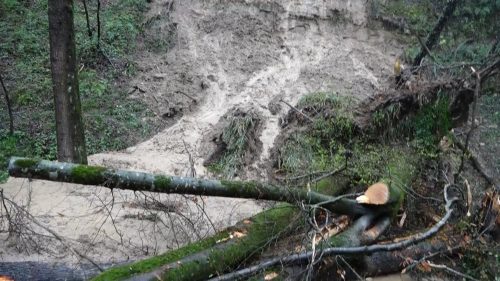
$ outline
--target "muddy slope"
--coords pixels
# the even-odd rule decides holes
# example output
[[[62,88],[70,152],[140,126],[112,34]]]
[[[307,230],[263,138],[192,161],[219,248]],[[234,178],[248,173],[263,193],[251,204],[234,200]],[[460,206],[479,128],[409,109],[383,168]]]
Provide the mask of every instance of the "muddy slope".
[[[257,110],[262,119],[260,141],[262,145],[261,153],[248,169],[247,177],[260,180],[266,180],[265,170],[261,168],[268,159],[270,149],[280,131],[279,121],[289,109],[279,99],[295,104],[302,95],[318,91],[333,91],[361,100],[372,95],[383,86],[391,74],[392,63],[401,46],[387,33],[367,27],[364,1],[312,1],[272,0],[252,1],[188,0],[176,1],[154,0],[147,18],[173,37],[167,53],[146,53],[138,55],[139,75],[130,83],[141,88],[134,97],[145,100],[158,115],[163,116],[170,126],[153,138],[123,151],[92,155],[89,163],[112,167],[164,173],[183,176],[192,174],[190,154],[198,177],[209,177],[203,163],[208,150],[215,149],[206,137],[222,116],[233,108]],[[264,206],[250,200],[173,196],[115,191],[113,195],[106,189],[40,181],[11,179],[2,187],[6,195],[26,204],[29,193],[30,202],[29,209],[40,221],[71,241],[73,245],[99,263],[132,260],[159,253],[204,236],[260,211]],[[52,253],[20,252],[14,246],[24,242],[11,239],[1,241],[3,250],[0,254],[3,261],[46,261],[85,262],[70,255],[68,251],[52,239],[38,237]],[[166,206],[170,212],[158,212],[157,208]],[[145,206],[153,209],[146,212]]]

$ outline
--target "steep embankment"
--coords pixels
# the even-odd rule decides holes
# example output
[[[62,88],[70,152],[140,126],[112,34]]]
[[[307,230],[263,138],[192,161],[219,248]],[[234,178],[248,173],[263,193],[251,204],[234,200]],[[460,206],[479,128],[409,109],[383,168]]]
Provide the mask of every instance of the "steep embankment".
[[[280,120],[289,109],[280,99],[294,105],[304,94],[320,91],[332,91],[360,100],[370,96],[383,86],[392,73],[391,66],[400,46],[387,32],[368,28],[365,1],[187,1],[156,0],[151,3],[151,9],[145,20],[171,37],[171,47],[167,53],[146,53],[138,55],[139,74],[131,84],[141,90],[134,92],[135,97],[145,100],[156,114],[163,116],[169,127],[149,140],[122,151],[99,154],[90,156],[90,163],[123,169],[140,170],[177,175],[191,175],[193,166],[198,177],[210,177],[202,163],[215,145],[207,137],[224,114],[236,108],[246,111],[253,110],[261,116],[261,154],[246,172],[246,177],[261,180],[267,179],[262,165],[269,159],[269,152],[280,129]],[[112,195],[108,189],[12,178],[1,187],[6,195],[28,206],[30,211],[42,223],[68,239],[73,246],[99,263],[132,260],[165,251],[229,225],[262,209],[262,204],[249,200],[244,200],[135,193],[115,190]],[[10,238],[3,241],[1,257],[5,261],[43,261],[86,262],[74,256],[58,242],[48,237],[23,235],[21,240]],[[40,233],[45,231],[26,223],[30,229]],[[34,250],[35,243],[43,248],[39,254]],[[168,213],[157,211],[166,207],[172,211]],[[30,249],[21,253],[17,249]]]

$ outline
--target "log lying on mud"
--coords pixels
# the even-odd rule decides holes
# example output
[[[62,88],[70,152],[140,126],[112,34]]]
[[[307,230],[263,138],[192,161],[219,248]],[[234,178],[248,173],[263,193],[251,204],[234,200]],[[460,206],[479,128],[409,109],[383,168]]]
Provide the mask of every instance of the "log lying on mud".
[[[82,165],[67,163],[12,157],[8,168],[10,176],[83,184],[137,191],[145,191],[163,193],[170,193],[238,198],[248,198],[260,200],[268,200],[292,203],[301,202],[308,204],[320,204],[324,208],[336,213],[350,215],[355,217],[370,213],[380,213],[389,211],[386,205],[374,206],[365,206],[349,199],[337,198],[301,188],[296,187],[284,188],[268,184],[252,181],[247,182],[223,180],[206,180],[194,178],[158,175],[147,173],[109,169],[104,167]]]

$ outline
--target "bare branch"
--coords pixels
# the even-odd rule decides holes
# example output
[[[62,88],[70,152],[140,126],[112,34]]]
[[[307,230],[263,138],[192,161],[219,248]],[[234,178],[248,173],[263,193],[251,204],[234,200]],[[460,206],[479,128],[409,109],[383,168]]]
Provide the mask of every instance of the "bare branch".
[[[279,100],[284,103],[292,109],[298,113],[312,123],[314,122],[312,118],[305,114],[300,110],[295,107],[289,103],[283,100],[283,99]]]
[[[104,271],[100,266],[89,257],[83,253],[74,248],[68,243],[67,243],[65,239],[52,230],[36,220],[36,218],[32,215],[24,208],[18,205],[13,201],[7,198],[4,197],[2,198],[8,202],[18,210],[23,212],[26,216],[28,218],[36,225],[43,229],[49,233],[56,239],[65,247],[77,256],[78,256],[88,261],[98,269],[102,272]]]
[[[462,273],[451,268],[445,265],[440,265],[429,262],[426,263],[431,267],[441,269],[443,269],[460,277],[471,280],[478,281],[478,279],[476,279],[469,275]]]

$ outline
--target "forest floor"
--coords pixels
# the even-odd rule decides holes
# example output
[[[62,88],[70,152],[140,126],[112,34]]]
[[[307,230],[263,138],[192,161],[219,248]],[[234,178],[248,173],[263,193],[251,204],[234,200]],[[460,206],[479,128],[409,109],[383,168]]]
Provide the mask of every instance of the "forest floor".
[[[165,122],[166,128],[150,139],[121,151],[96,154],[89,157],[89,163],[113,168],[161,173],[180,176],[214,177],[203,164],[216,146],[212,138],[218,134],[217,128],[226,113],[236,110],[256,112],[261,121],[258,134],[259,154],[238,178],[266,181],[270,151],[280,131],[280,123],[290,108],[279,100],[294,104],[304,95],[315,92],[333,92],[350,97],[356,102],[363,100],[384,89],[393,78],[393,63],[404,47],[392,34],[368,22],[365,1],[350,1],[350,7],[340,1],[305,1],[301,4],[290,1],[238,1],[222,4],[217,1],[181,1],[153,0],[144,21],[169,38],[172,43],[167,53],[141,52],[135,56],[138,72],[135,78],[127,82],[131,88],[136,87],[130,98],[143,100]],[[253,201],[210,197],[147,194],[78,185],[10,178],[5,184],[0,185],[6,196],[27,207],[37,220],[68,240],[73,247],[100,264],[122,263],[157,254],[209,235],[265,208],[267,203]],[[32,262],[61,263],[77,268],[89,262],[73,255],[55,239],[41,235],[27,235],[17,239],[0,239],[0,259],[4,262]],[[27,232],[45,233],[38,226],[26,225]],[[498,147],[497,136],[486,143]],[[498,111],[492,125],[498,127]]]

